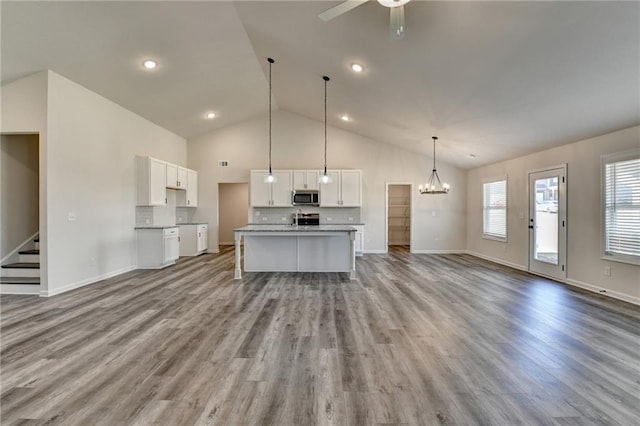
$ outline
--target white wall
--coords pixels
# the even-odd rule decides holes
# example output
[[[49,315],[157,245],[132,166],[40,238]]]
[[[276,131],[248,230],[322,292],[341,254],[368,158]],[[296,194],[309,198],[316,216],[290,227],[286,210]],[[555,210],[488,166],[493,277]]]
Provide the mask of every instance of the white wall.
[[[17,135],[1,135],[0,166],[0,258],[3,258],[19,247],[29,238],[38,232],[39,226],[39,148],[38,135],[21,134]]]
[[[136,266],[135,212],[135,155],[148,155],[180,165],[186,164],[186,140],[160,127],[83,87],[55,73],[50,72],[48,101],[49,129],[47,168],[48,202],[49,262],[47,296],[132,269]],[[76,215],[77,221],[67,221],[69,212]]]
[[[180,165],[186,165],[186,140],[162,128],[81,86],[51,71],[45,71],[2,86],[2,115],[1,132],[6,133],[38,133],[40,137],[40,199],[41,295],[52,295],[132,269],[136,267],[135,216],[135,188],[134,155],[148,155]],[[69,212],[75,214],[77,221],[67,221]]]
[[[385,251],[385,185],[387,181],[398,182],[414,182],[416,187],[426,179],[431,170],[431,162],[429,158],[335,128],[328,127],[328,167],[332,169],[361,169],[363,180],[363,206],[361,210],[361,219],[365,224],[365,250],[370,251]],[[248,182],[250,169],[265,169],[268,164],[268,122],[266,116],[224,128],[188,141],[189,167],[199,172],[199,206],[196,213],[196,219],[210,223],[210,248],[218,245],[217,214],[218,182]],[[442,163],[437,163],[439,173],[452,187],[451,194],[438,196],[417,194],[414,198],[414,238],[412,249],[416,251],[453,251],[464,250],[466,245],[466,172]],[[274,169],[321,169],[323,164],[324,124],[286,111],[275,111],[273,115],[273,147],[272,156]],[[218,160],[229,161],[229,168],[217,168]]]
[[[640,266],[625,264],[601,259],[601,187],[600,160],[602,155],[628,150],[640,146],[640,127],[634,127],[605,135],[472,170],[467,173],[467,232],[467,249],[473,253],[524,269],[528,266],[528,241],[529,233],[526,219],[519,219],[519,213],[523,212],[528,218],[527,178],[528,171],[568,163],[567,192],[567,282],[595,291],[605,290],[609,295],[640,304]],[[482,179],[508,175],[508,243],[503,243],[482,239]],[[605,266],[611,267],[611,277],[604,276],[603,271]]]
[[[19,133],[39,134],[39,208],[40,252],[40,265],[41,269],[40,286],[41,290],[46,289],[48,285],[46,272],[48,268],[47,205],[47,166],[46,161],[48,149],[47,117],[48,87],[48,71],[43,71],[5,85],[0,88],[1,107],[0,114],[0,133],[6,134]],[[5,219],[0,217],[0,221]]]

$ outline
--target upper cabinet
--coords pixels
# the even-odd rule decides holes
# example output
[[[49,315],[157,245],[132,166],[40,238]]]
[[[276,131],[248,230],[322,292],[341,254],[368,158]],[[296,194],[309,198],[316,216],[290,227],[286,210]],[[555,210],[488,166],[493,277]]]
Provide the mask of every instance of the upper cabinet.
[[[166,190],[166,162],[150,157],[144,157],[136,156],[136,172],[137,176],[136,183],[136,205],[141,206],[162,206],[167,203]]]
[[[320,183],[320,207],[361,207],[362,203],[362,195],[361,170],[331,170],[326,173],[331,177],[331,182],[324,184]]]
[[[187,189],[188,169],[170,163],[166,163],[167,174],[166,179],[166,187],[173,189]]]
[[[186,191],[179,191],[177,195],[177,207],[198,207],[198,174],[196,171],[189,169],[184,169],[186,175],[183,182],[181,180],[181,189],[186,189]]]
[[[174,164],[165,162],[151,157],[146,157],[136,156],[136,172],[137,176],[136,181],[137,188],[136,197],[136,205],[141,206],[163,206],[167,204],[166,188],[178,189],[176,197],[176,205],[180,207],[197,207],[198,203],[198,176],[197,172]]]
[[[293,170],[293,190],[319,190],[319,172],[317,171],[297,170]]]
[[[291,171],[272,171],[275,181],[271,183],[265,182],[265,179],[268,175],[268,171],[252,170],[250,181],[250,198],[252,207],[292,207],[291,197],[293,186],[292,179],[292,175]]]

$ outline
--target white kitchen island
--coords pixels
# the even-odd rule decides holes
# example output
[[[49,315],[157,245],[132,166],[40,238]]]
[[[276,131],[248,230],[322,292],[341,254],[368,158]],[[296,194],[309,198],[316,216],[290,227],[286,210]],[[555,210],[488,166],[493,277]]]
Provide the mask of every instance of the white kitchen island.
[[[235,240],[235,279],[242,279],[241,256],[241,242],[244,237],[244,272],[348,272],[351,279],[355,279],[355,241],[356,228],[346,225],[312,225],[306,226],[284,225],[250,225],[234,230]]]

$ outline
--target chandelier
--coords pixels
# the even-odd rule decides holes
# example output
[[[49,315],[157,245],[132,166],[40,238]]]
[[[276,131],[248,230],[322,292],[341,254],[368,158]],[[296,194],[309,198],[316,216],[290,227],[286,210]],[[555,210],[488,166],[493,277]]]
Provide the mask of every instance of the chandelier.
[[[433,168],[431,174],[424,185],[419,185],[418,189],[421,194],[447,194],[450,188],[448,184],[440,181],[436,167],[436,160],[435,147],[436,141],[439,137],[433,136]]]

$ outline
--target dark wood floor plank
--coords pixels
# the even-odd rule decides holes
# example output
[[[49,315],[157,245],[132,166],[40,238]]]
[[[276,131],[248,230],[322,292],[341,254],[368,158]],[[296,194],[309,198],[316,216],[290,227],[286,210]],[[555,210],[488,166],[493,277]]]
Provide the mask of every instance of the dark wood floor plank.
[[[466,255],[413,255],[405,248],[392,248],[389,253],[357,258],[357,281],[341,273],[247,273],[241,281],[233,280],[234,250],[225,246],[219,254],[180,259],[176,266],[156,271],[134,271],[52,298],[0,296],[0,424],[128,425],[253,424],[357,425],[394,424],[424,425],[531,424],[542,425],[640,424],[640,308]]]

